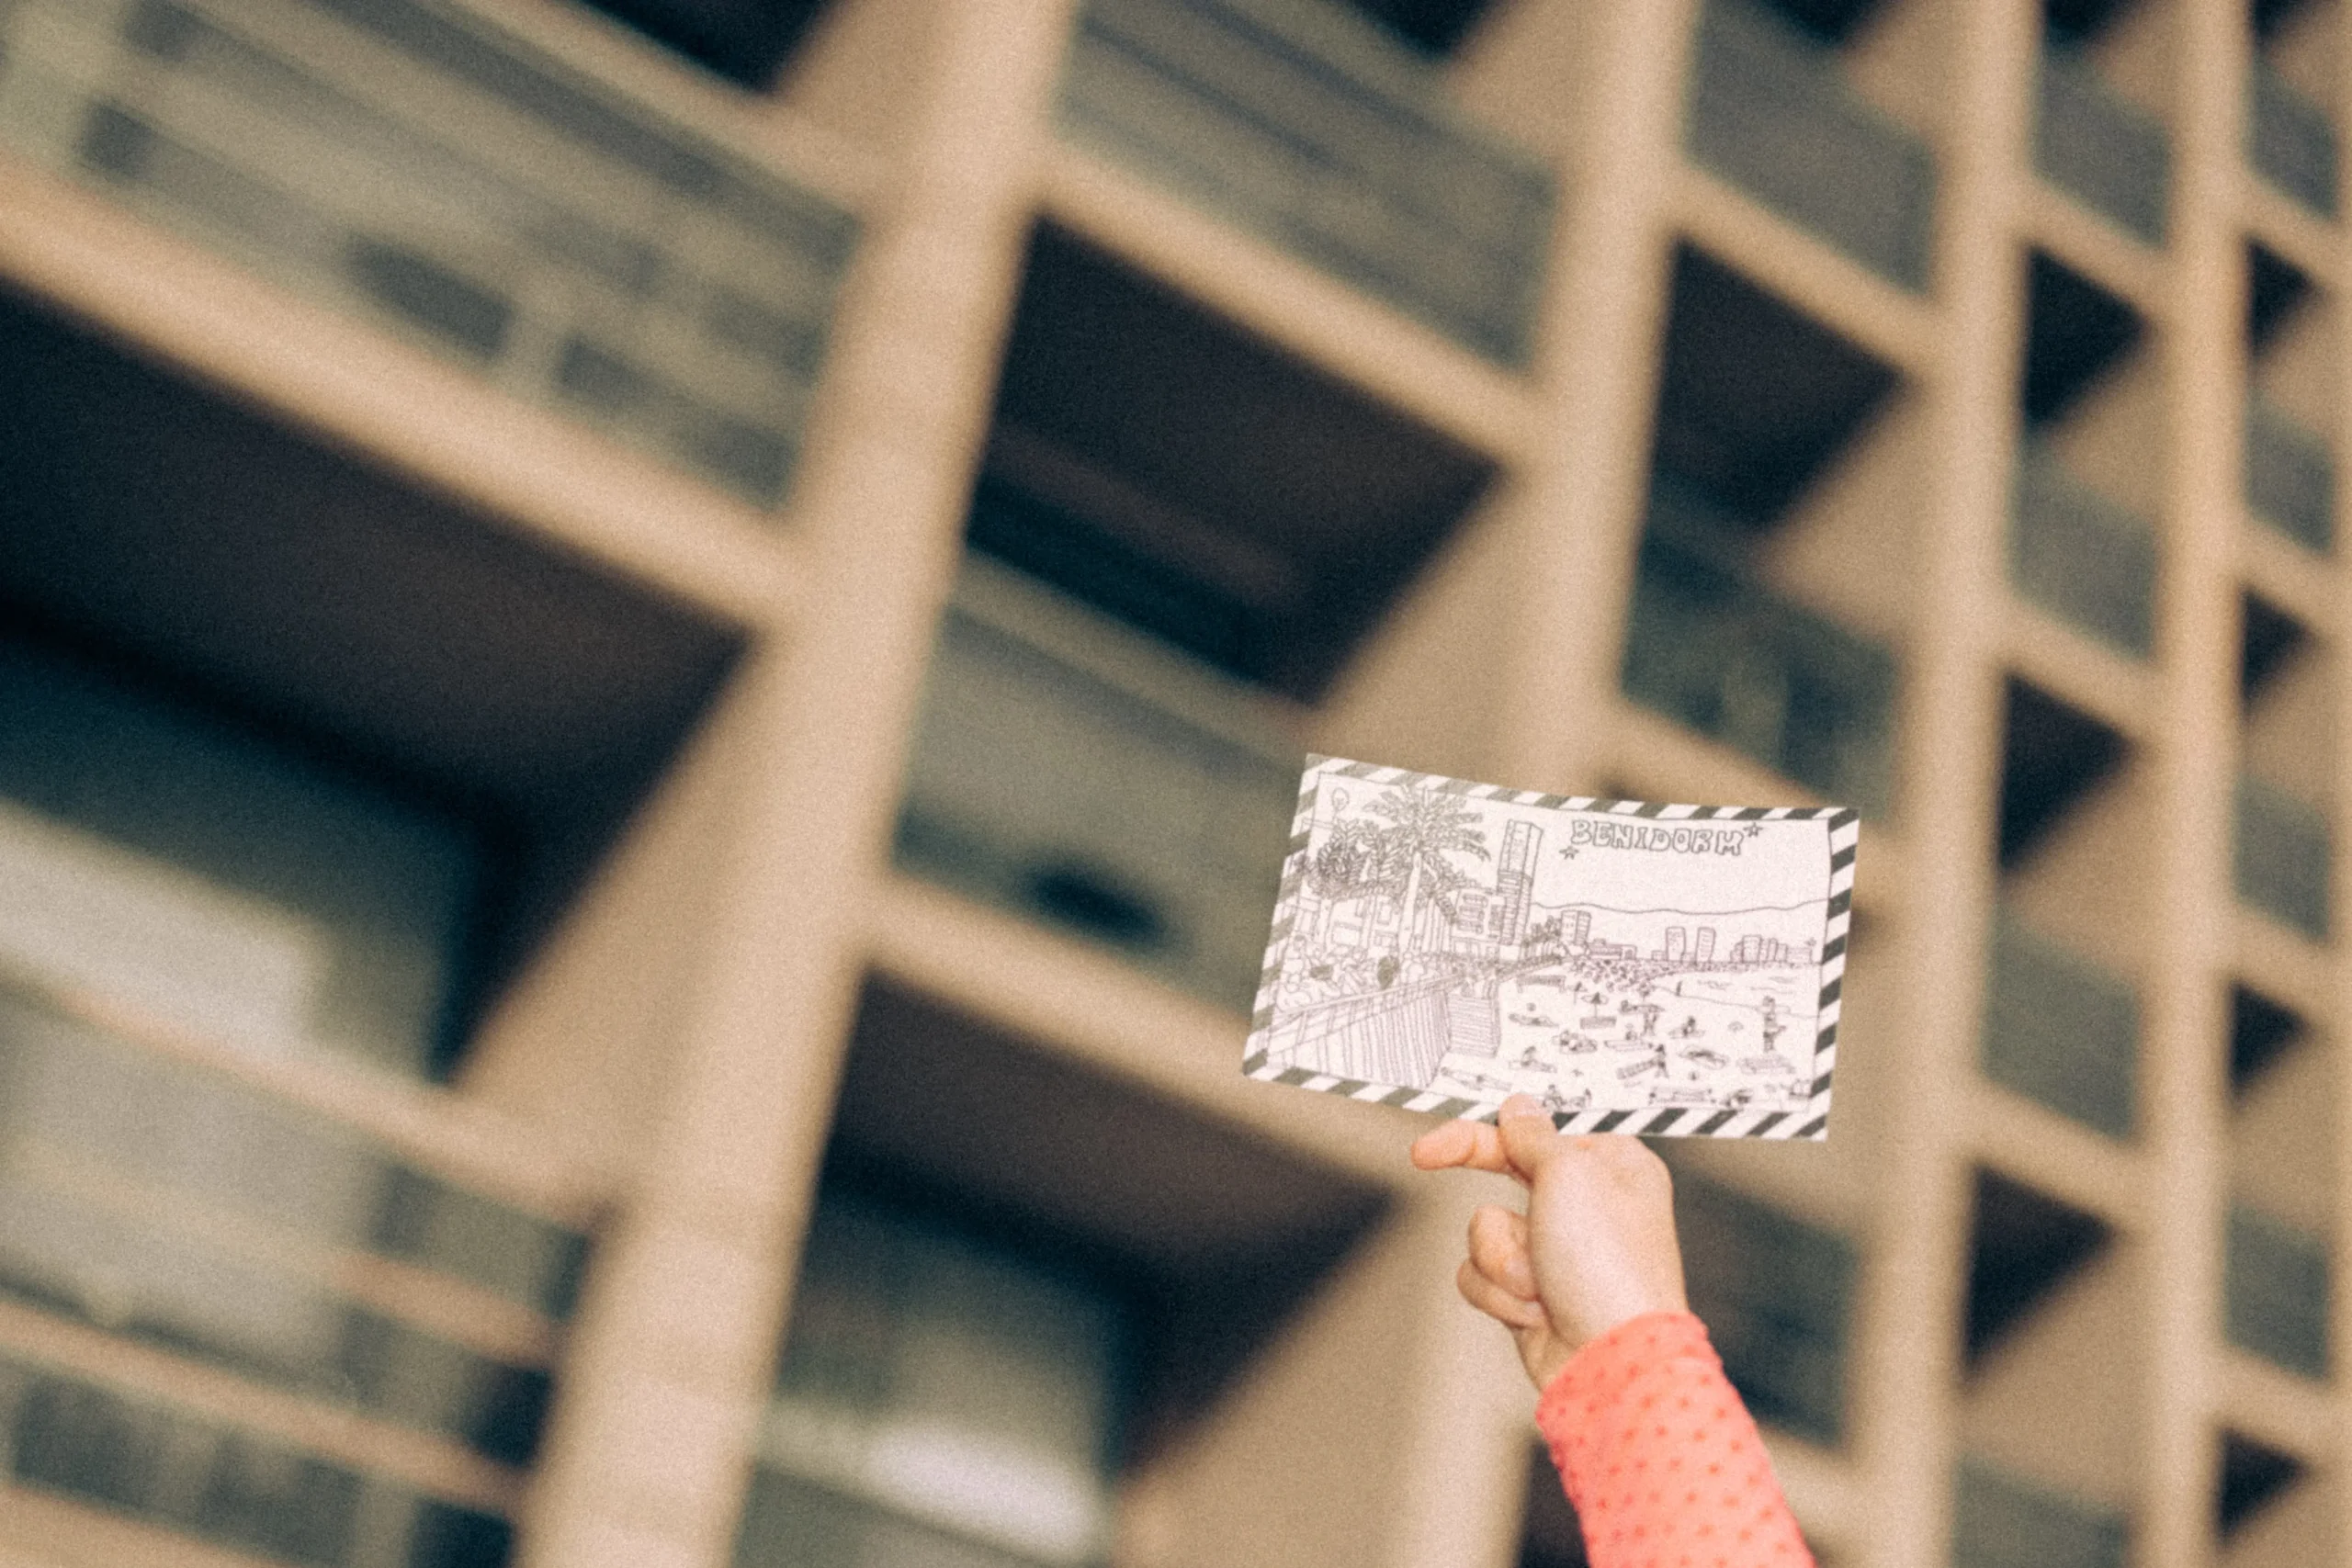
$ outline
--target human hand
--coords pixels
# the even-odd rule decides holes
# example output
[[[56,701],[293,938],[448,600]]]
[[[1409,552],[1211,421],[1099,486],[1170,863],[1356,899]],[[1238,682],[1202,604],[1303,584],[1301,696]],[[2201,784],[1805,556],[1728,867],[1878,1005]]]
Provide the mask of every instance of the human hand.
[[[1585,1342],[1647,1312],[1688,1311],[1672,1211],[1670,1175],[1658,1156],[1634,1137],[1619,1135],[1563,1136],[1532,1097],[1514,1096],[1504,1103],[1496,1125],[1452,1121],[1418,1138],[1410,1150],[1414,1164],[1424,1170],[1466,1168],[1510,1175],[1529,1190],[1526,1215],[1489,1204],[1474,1213],[1457,1285],[1467,1301],[1510,1329],[1528,1374],[1541,1391]]]

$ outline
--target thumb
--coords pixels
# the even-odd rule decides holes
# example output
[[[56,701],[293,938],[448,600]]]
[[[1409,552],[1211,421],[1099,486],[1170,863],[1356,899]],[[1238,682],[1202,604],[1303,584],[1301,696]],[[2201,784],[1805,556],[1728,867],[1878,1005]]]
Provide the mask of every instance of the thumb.
[[[1497,1124],[1503,1150],[1511,1166],[1532,1181],[1544,1165],[1573,1145],[1556,1132],[1551,1114],[1531,1095],[1514,1095],[1504,1101],[1498,1113]]]

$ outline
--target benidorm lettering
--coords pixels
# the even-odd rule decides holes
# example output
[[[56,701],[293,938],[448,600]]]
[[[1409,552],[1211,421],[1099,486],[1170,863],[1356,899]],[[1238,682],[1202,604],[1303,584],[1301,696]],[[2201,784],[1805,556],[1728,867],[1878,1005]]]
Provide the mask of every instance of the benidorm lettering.
[[[1600,848],[1692,854],[1739,855],[1743,844],[1757,834],[1754,823],[1743,828],[1699,828],[1579,818],[1569,823],[1569,848],[1590,846]]]

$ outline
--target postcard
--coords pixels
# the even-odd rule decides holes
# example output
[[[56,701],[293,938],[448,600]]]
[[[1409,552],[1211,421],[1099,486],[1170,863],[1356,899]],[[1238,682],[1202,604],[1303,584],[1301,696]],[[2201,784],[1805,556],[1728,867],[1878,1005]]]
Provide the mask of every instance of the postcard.
[[[1537,794],[1335,758],[1308,757],[1243,1064],[1249,1077],[1442,1116],[1490,1120],[1509,1094],[1533,1094],[1569,1132],[1819,1139],[1826,1134],[1859,824],[1851,808],[1690,806]]]

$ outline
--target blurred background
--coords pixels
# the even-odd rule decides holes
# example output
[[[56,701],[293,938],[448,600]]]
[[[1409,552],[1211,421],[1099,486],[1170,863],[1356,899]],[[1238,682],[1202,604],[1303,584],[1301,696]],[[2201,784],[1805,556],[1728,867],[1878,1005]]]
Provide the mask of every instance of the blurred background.
[[[1493,1186],[1409,1175],[1403,1113],[1244,1082],[1237,1072],[1302,753],[1311,750],[1535,788],[1706,803],[1851,803],[1866,815],[1830,1142],[1672,1148],[1693,1292],[1822,1558],[1838,1568],[2252,1568],[2342,1560],[2351,1521],[2343,1185],[2337,735],[2346,591],[2334,558],[2348,268],[2335,125],[2352,88],[2340,0],[0,0],[0,1562],[347,1568],[1562,1567],[1583,1561],[1505,1344],[1453,1297],[1463,1222]]]

